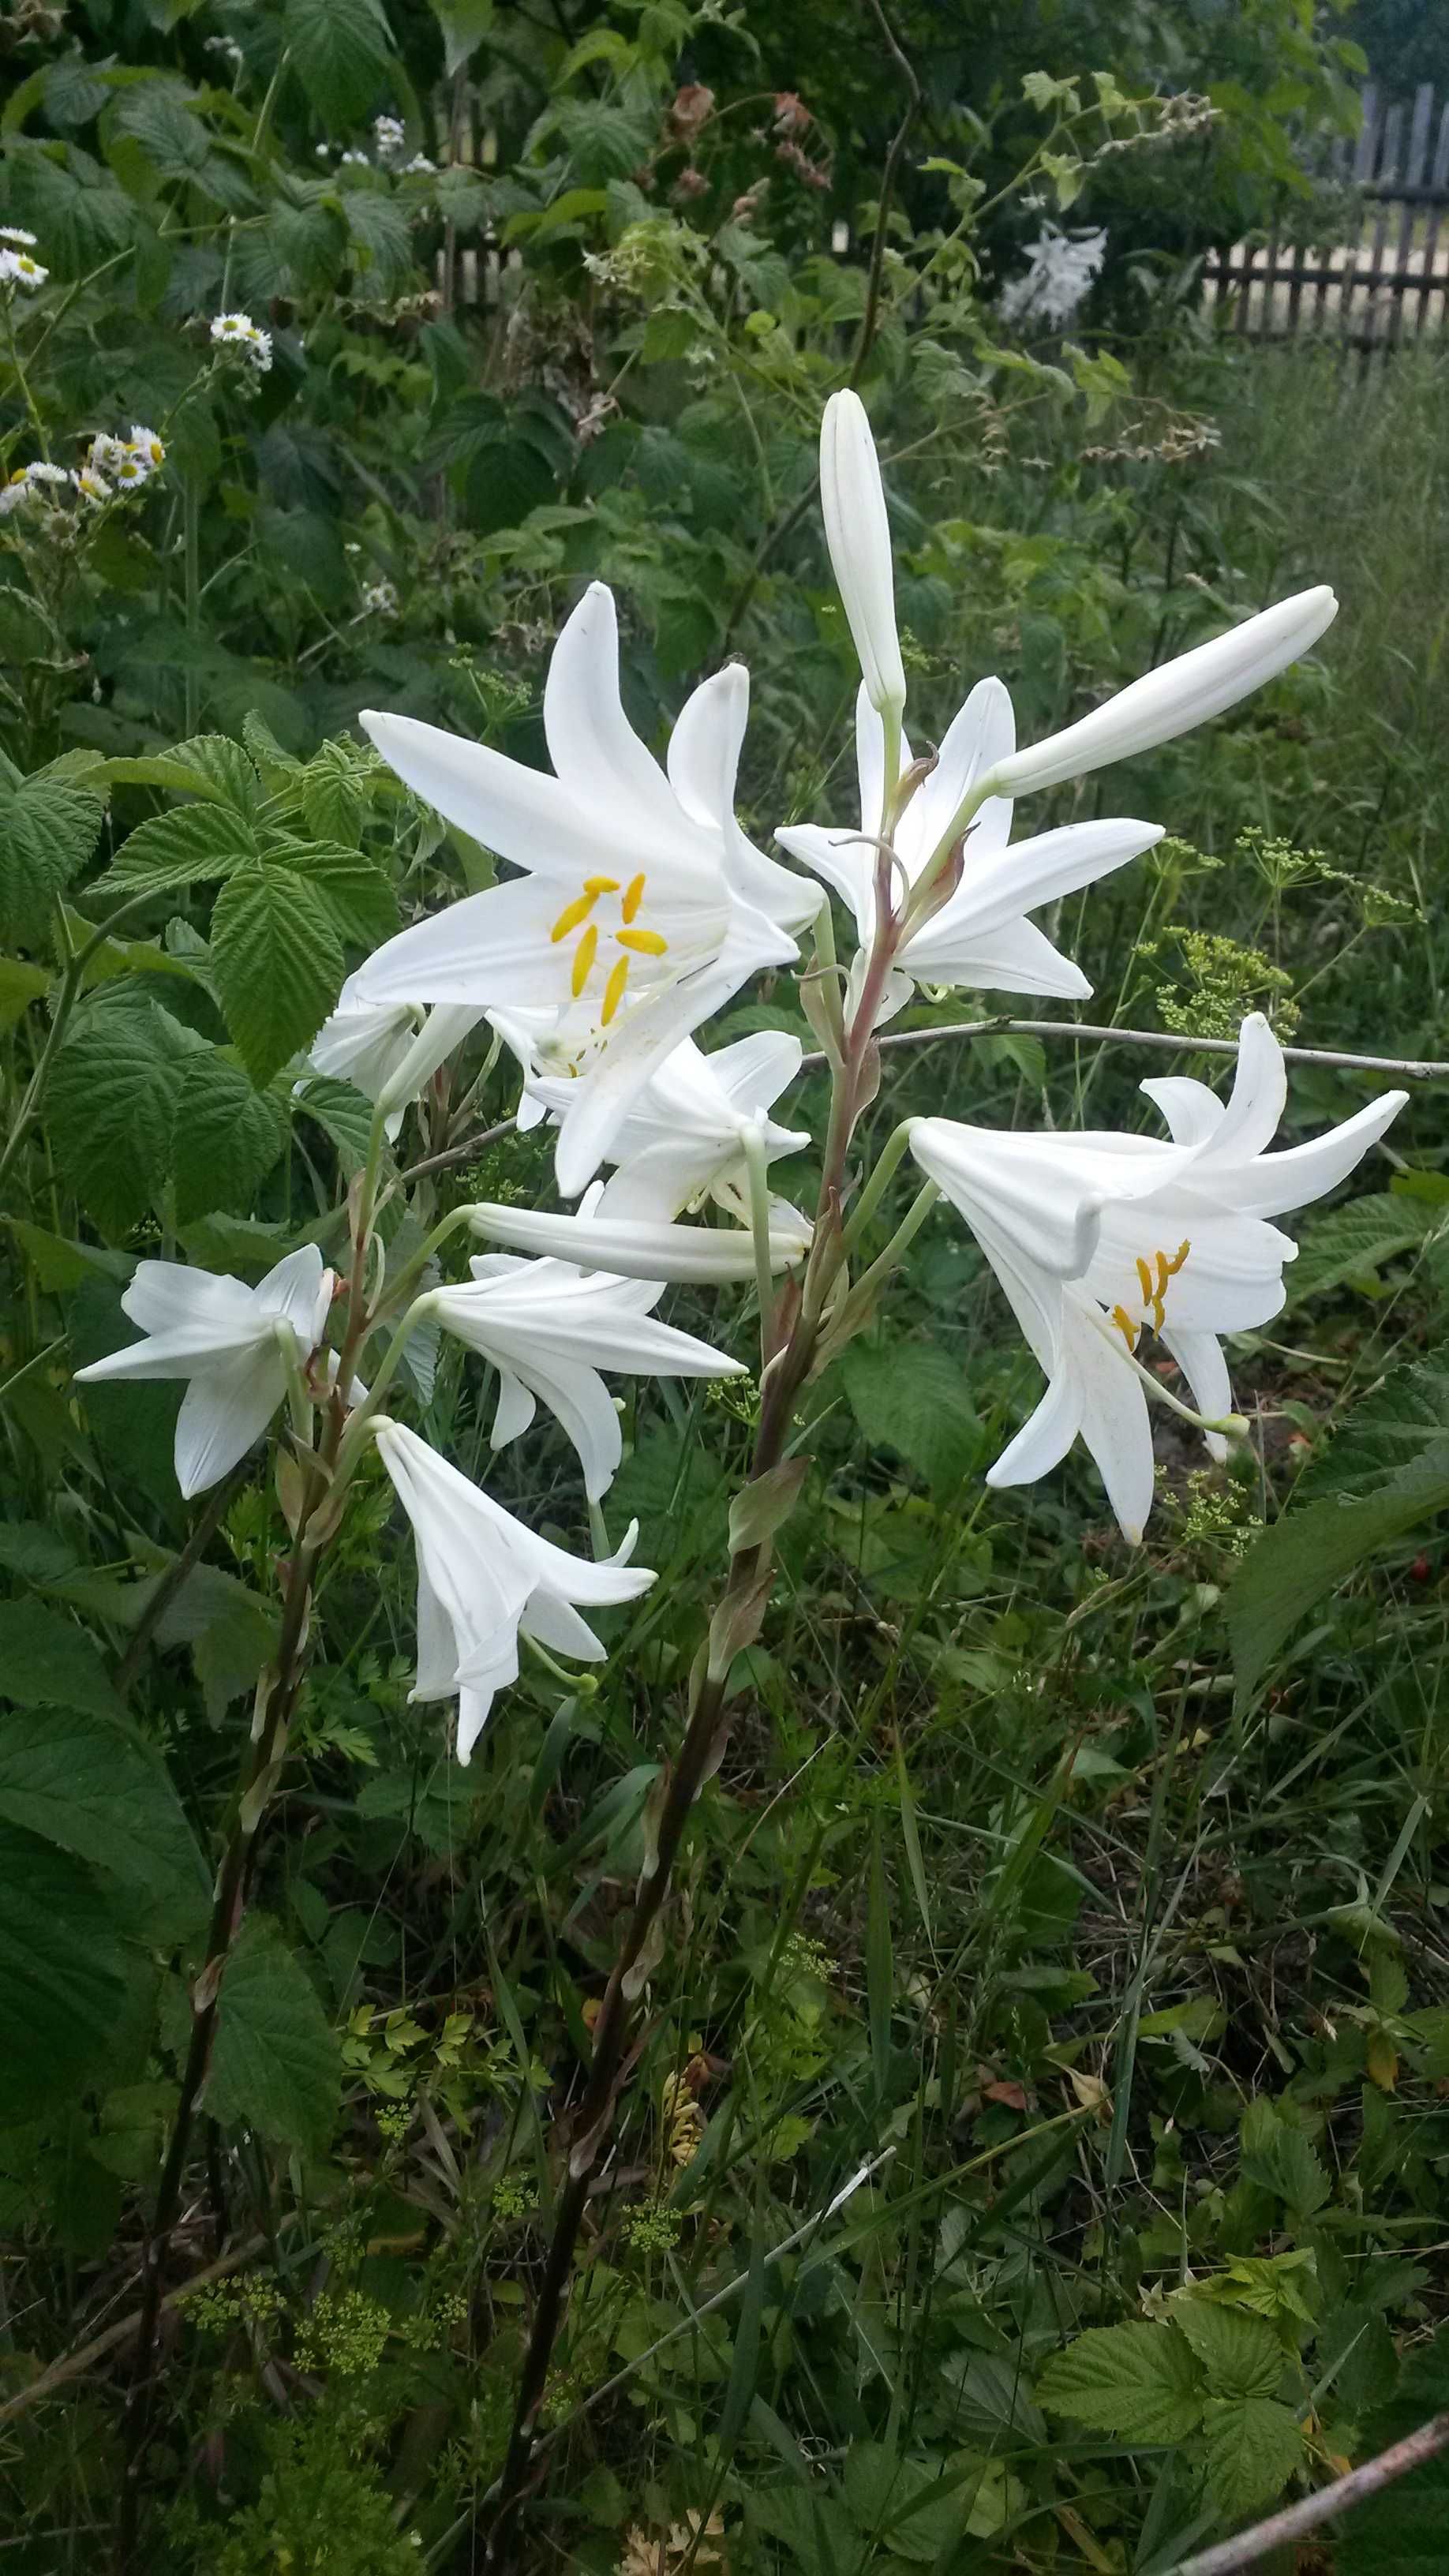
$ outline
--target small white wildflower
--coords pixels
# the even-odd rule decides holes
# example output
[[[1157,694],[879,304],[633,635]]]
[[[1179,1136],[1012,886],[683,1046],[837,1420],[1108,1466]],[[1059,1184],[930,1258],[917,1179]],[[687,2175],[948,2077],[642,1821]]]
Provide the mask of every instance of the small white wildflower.
[[[243,66],[244,58],[242,47],[233,38],[223,35],[215,35],[204,40],[204,50],[225,57],[232,69],[237,70]]]
[[[37,241],[36,234],[22,227],[6,225],[0,225],[0,241],[26,248],[34,248]]]
[[[343,151],[340,157],[340,166],[349,165],[371,167],[369,157],[366,152],[358,149],[348,149]]]
[[[399,595],[393,583],[384,577],[364,587],[361,594],[361,604],[365,613],[388,617],[396,616],[399,609]]]
[[[406,147],[406,129],[401,119],[388,115],[380,115],[375,119],[373,128],[374,144],[379,159],[387,160],[394,158]]]
[[[21,469],[0,488],[0,518],[7,517],[24,502],[32,496],[35,488],[28,479],[25,470]]]
[[[85,468],[102,475],[116,475],[128,453],[126,442],[106,432],[98,432],[91,439],[85,459]]]
[[[149,479],[149,470],[141,457],[127,446],[110,469],[113,482],[119,489],[137,489]]]
[[[72,478],[74,489],[81,498],[95,506],[100,506],[112,498],[111,486],[104,477],[89,468],[84,468],[74,474]]]
[[[1107,234],[1103,228],[1069,235],[1048,223],[1027,253],[1026,273],[1008,283],[998,301],[1002,318],[1010,322],[1038,321],[1053,330],[1069,323],[1100,272],[1106,252]]]
[[[42,460],[29,464],[24,470],[25,479],[32,488],[51,487],[68,487],[71,481],[70,469]]]
[[[142,465],[144,471],[148,473],[157,469],[163,464],[166,452],[163,442],[155,430],[140,424],[133,424],[128,445],[130,452]]]
[[[34,291],[46,282],[50,272],[33,258],[27,250],[7,248],[0,248],[0,285],[18,285],[28,291]]]
[[[320,160],[326,160],[330,158],[334,147],[329,143],[324,141],[318,143],[315,148],[315,156]]]
[[[437,167],[436,163],[422,153],[417,153],[404,165],[402,175],[431,175],[436,173]]]
[[[272,342],[270,334],[260,329],[246,313],[231,312],[219,315],[211,323],[210,336],[214,345],[240,350],[261,373],[269,370],[272,362]]]

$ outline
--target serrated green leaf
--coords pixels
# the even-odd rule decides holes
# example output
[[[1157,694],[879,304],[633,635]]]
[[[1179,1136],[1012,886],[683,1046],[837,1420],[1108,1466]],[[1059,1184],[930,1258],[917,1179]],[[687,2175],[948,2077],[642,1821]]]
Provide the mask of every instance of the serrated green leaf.
[[[104,1232],[123,1233],[143,1214],[164,1181],[169,1165],[176,1068],[159,1011],[124,994],[104,993],[77,1018],[56,1057],[47,1100],[51,1140],[60,1172]]]
[[[374,1113],[371,1101],[354,1086],[329,1077],[309,1076],[299,1090],[295,1109],[315,1119],[336,1147],[348,1178],[365,1163]]]
[[[377,0],[286,0],[283,15],[283,38],[289,52],[292,70],[326,128],[333,130],[351,124],[381,103],[379,94],[391,75],[391,40],[386,17]]]
[[[324,899],[289,868],[257,865],[239,869],[222,889],[212,919],[211,962],[228,1027],[256,1084],[264,1084],[312,1039],[334,1002],[344,975],[343,950]]]
[[[1358,1199],[1333,1211],[1306,1227],[1297,1260],[1284,1273],[1289,1308],[1349,1282],[1374,1283],[1382,1264],[1419,1246],[1445,1222],[1445,1209],[1405,1194],[1387,1193]]]
[[[47,991],[52,980],[48,969],[17,959],[0,956],[0,1030],[11,1028],[23,1015],[27,1008]]]
[[[1184,2336],[1203,2367],[1211,2394],[1271,2398],[1283,2373],[1284,2352],[1271,2326],[1262,2318],[1220,2303],[1197,2300],[1188,2292],[1172,2301],[1171,2321]]]
[[[1363,2501],[1335,2528],[1334,2561],[1338,2576],[1437,2576],[1443,2564],[1446,2521],[1449,2516],[1449,2451],[1440,2454]],[[1409,2354],[1394,2398],[1363,2425],[1363,2455],[1372,2456],[1415,2432],[1431,2418],[1449,2408],[1449,2328],[1440,2327],[1432,2342]]]
[[[1258,2101],[1249,2105],[1241,2125],[1243,2178],[1280,2197],[1299,2219],[1311,2216],[1330,2198],[1330,2181],[1307,2135],[1279,2114],[1273,2102]]]
[[[116,1915],[89,1870],[79,1860],[17,1826],[0,1821],[0,2063],[5,2069],[0,2094],[0,2125],[28,2119],[53,2102],[70,2099],[110,2055],[115,2031],[127,2015],[129,1958]]]
[[[339,2046],[309,1979],[273,1920],[253,1913],[242,1928],[222,1979],[215,2046],[206,2095],[207,2111],[227,2125],[247,2125],[275,2144],[323,2154],[330,2140],[340,2097],[341,2059]]]
[[[194,883],[226,878],[238,867],[259,857],[256,835],[245,818],[217,801],[180,807],[146,820],[130,834],[113,865],[90,892],[97,902],[103,903],[180,890]]]
[[[185,1050],[177,1050],[181,1070],[174,1105],[170,1149],[176,1223],[184,1226],[215,1210],[246,1214],[257,1185],[278,1159],[287,1138],[285,1110],[269,1093],[256,1090],[246,1070],[191,1031],[178,1031]]]
[[[39,775],[23,779],[17,787],[0,786],[0,922],[11,935],[32,943],[43,936],[54,900],[88,862],[99,836],[105,809],[100,795],[63,777]]]
[[[1289,2408],[1261,2396],[1210,2398],[1204,2406],[1204,2431],[1209,2482],[1221,2512],[1237,2520],[1275,2500],[1302,2463],[1304,2454],[1303,2433]]]
[[[0,1603],[0,1697],[26,1709],[64,1708],[105,1719],[123,1720],[124,1715],[96,1646],[87,1633],[59,1611],[29,1598]]]
[[[417,272],[408,208],[387,189],[360,186],[348,189],[344,199],[351,253],[358,286],[379,299],[396,297],[407,288]]]
[[[1203,2411],[1203,2375],[1188,2342],[1170,2326],[1134,2323],[1089,2330],[1048,2361],[1037,2380],[1037,2399],[1049,2410],[1135,2442],[1180,2443],[1199,2427]]]
[[[450,79],[468,60],[490,27],[493,17],[493,0],[432,0],[433,11],[443,32],[445,55],[445,75]]]
[[[856,1341],[844,1352],[841,1368],[852,1413],[869,1443],[904,1458],[938,1493],[954,1490],[980,1459],[984,1437],[961,1367],[942,1348],[896,1339],[878,1342]]]
[[[333,844],[279,838],[268,847],[269,864],[284,860],[324,902],[339,937],[347,943],[370,950],[392,936],[399,923],[394,889],[384,870],[357,850]]]
[[[206,1920],[210,1877],[159,1754],[127,1726],[95,1715],[46,1708],[0,1711],[0,1820],[17,1825],[107,1871],[162,1909],[169,1929],[189,1929]]]

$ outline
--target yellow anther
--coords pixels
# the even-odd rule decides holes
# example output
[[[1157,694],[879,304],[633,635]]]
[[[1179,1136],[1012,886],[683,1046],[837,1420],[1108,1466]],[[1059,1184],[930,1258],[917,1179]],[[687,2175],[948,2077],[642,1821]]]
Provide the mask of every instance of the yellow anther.
[[[598,930],[592,924],[584,933],[575,952],[571,981],[573,995],[576,999],[582,994],[593,966],[598,944]]]
[[[583,882],[584,892],[591,897],[618,891],[618,880],[608,876],[597,875],[586,878]]]
[[[622,899],[621,910],[625,924],[632,923],[643,899],[646,882],[645,874],[641,872],[633,877],[626,888]]]
[[[1151,1299],[1152,1319],[1154,1329],[1161,1333],[1165,1318],[1164,1300],[1160,1292],[1154,1292]]]
[[[1135,1256],[1135,1264],[1140,1285],[1142,1300],[1144,1304],[1150,1303],[1154,1292],[1151,1272],[1147,1263],[1142,1256]]]
[[[584,922],[592,911],[597,898],[597,892],[587,890],[564,909],[552,926],[550,936],[553,945],[562,942],[580,923]]]
[[[1111,1313],[1111,1320],[1122,1334],[1130,1355],[1135,1352],[1138,1327],[1120,1303],[1113,1306]]]
[[[1156,1265],[1156,1281],[1154,1297],[1159,1300],[1164,1292],[1171,1273],[1165,1252],[1160,1249],[1155,1252],[1154,1258]]]
[[[618,944],[625,949],[643,955],[657,957],[667,953],[667,942],[660,934],[651,931],[626,929],[615,934]]]
[[[600,1026],[609,1026],[623,997],[629,974],[629,960],[626,956],[619,959],[612,968],[607,980],[600,1018]]]
[[[1167,1277],[1175,1276],[1184,1266],[1191,1250],[1190,1239],[1184,1239],[1172,1259],[1166,1260],[1163,1255],[1158,1255]]]

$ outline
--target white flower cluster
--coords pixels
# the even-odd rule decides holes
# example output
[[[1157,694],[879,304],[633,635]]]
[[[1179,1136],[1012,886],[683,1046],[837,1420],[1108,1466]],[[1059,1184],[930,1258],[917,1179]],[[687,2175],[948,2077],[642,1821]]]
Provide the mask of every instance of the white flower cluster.
[[[230,69],[235,73],[243,68],[245,59],[242,47],[234,38],[224,35],[215,35],[205,39],[203,49],[224,59]]]
[[[1067,234],[1048,222],[1027,252],[1027,269],[1004,287],[998,302],[1002,318],[1010,323],[1038,322],[1048,329],[1061,329],[1070,323],[1100,273],[1106,253],[1107,235],[1104,228]]]
[[[210,337],[214,346],[244,356],[260,374],[267,372],[272,365],[272,337],[243,312],[235,311],[217,315],[210,325]]]
[[[0,289],[20,288],[32,293],[47,282],[50,272],[32,256],[37,236],[23,227],[0,225]]]
[[[406,144],[406,131],[401,119],[384,115],[375,120],[373,132],[375,159],[359,147],[348,147],[337,153],[338,167],[381,168],[402,176],[436,174],[437,164],[424,153],[416,152],[405,163],[398,158]],[[336,145],[324,141],[315,145],[315,156],[322,161],[329,161],[337,151]]]
[[[375,119],[373,129],[374,148],[379,162],[392,162],[398,158],[406,147],[406,131],[403,122],[394,116],[383,114]]]
[[[365,614],[388,618],[395,617],[399,611],[400,602],[396,586],[388,579],[383,577],[363,587],[360,603]]]
[[[81,466],[77,470],[40,460],[17,470],[0,490],[0,516],[8,516],[28,500],[58,502],[63,493],[96,508],[130,490],[139,489],[164,463],[165,447],[156,430],[135,423],[127,440],[101,431],[92,438]]]

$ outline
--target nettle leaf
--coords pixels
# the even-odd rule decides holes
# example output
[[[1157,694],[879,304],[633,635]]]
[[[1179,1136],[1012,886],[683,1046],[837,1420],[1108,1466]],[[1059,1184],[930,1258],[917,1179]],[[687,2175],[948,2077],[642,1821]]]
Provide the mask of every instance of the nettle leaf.
[[[1241,2124],[1243,2178],[1281,2198],[1299,2219],[1311,2216],[1330,2198],[1332,2184],[1308,2136],[1280,2115],[1274,2103],[1260,2100],[1249,2104]]]
[[[1333,2563],[1342,2576],[1431,2576],[1435,2565],[1442,2565],[1444,2531],[1449,2508],[1449,2453],[1441,2453],[1362,2500],[1336,2529]],[[1432,2342],[1410,2353],[1391,2401],[1362,2426],[1362,2450],[1370,2457],[1419,2430],[1432,2417],[1449,2406],[1449,2329],[1441,2327]]]
[[[178,808],[142,822],[128,837],[113,865],[92,891],[98,899],[129,900],[143,894],[179,891],[193,884],[224,878],[258,855],[257,837],[245,817],[217,801]]]
[[[127,2014],[130,1953],[114,1912],[90,1872],[77,1858],[16,1825],[0,1820],[0,2060],[6,2075],[0,2091],[0,2123],[10,2124],[30,2118],[51,2103],[70,2098],[104,2064]]]
[[[1048,2361],[1037,2381],[1037,2398],[1047,2409],[1134,2442],[1177,2444],[1198,2429],[1203,2415],[1203,2374],[1189,2344],[1172,2326],[1135,2323],[1089,2330]]]
[[[391,36],[380,0],[286,0],[283,16],[283,36],[294,73],[326,128],[353,123],[377,104],[379,91],[391,78]]]
[[[61,1174],[103,1232],[124,1233],[145,1212],[169,1169],[176,1076],[175,1057],[166,1042],[164,1017],[154,1005],[104,990],[75,1020],[55,1059],[48,1100],[50,1138]]]
[[[228,1027],[255,1082],[267,1083],[316,1033],[333,1004],[345,973],[342,945],[324,897],[290,868],[257,865],[238,870],[224,886],[212,918],[211,961]]]
[[[61,1612],[30,1598],[0,1604],[0,1696],[26,1709],[64,1708],[102,1719],[122,1719],[124,1715],[96,1647],[89,1635]]]
[[[847,1397],[859,1428],[873,1447],[889,1449],[916,1469],[935,1491],[952,1491],[978,1464],[984,1435],[960,1365],[934,1344],[891,1342],[856,1341],[846,1350],[841,1363]]]
[[[99,1867],[163,1909],[169,1926],[188,1929],[206,1920],[210,1877],[159,1753],[125,1725],[90,1714],[48,1709],[0,1712],[0,1820],[23,1828]]]
[[[209,2113],[228,2125],[246,2125],[273,2143],[322,2154],[329,2144],[340,2101],[341,2050],[309,1979],[272,1919],[253,1913],[243,1926],[223,1977],[214,2054],[206,2097]]]
[[[13,936],[32,942],[43,936],[53,901],[84,867],[94,851],[104,817],[104,802],[96,792],[69,779],[41,774],[24,779],[16,787],[0,786],[0,921]]]
[[[1302,1617],[1345,1576],[1449,1506],[1449,1378],[1437,1371],[1414,1370],[1395,1378],[1359,1408],[1314,1473],[1313,1499],[1292,1505],[1249,1551],[1227,1594],[1228,1623],[1240,1707],[1247,1702],[1269,1668],[1276,1651]]]
[[[1304,2461],[1304,2437],[1298,2421],[1288,2407],[1263,2397],[1209,2398],[1203,2413],[1209,2483],[1220,2511],[1236,2520],[1272,2501]]]
[[[359,284],[378,298],[393,298],[405,290],[417,271],[408,209],[389,191],[362,185],[348,189],[344,200],[349,230],[349,246]]]
[[[195,793],[229,806],[248,818],[255,817],[263,800],[256,772],[242,747],[227,734],[198,735],[172,748],[166,758],[182,772]]]
[[[1289,1308],[1345,1284],[1358,1284],[1382,1294],[1378,1273],[1386,1262],[1420,1246],[1446,1224],[1446,1209],[1403,1192],[1366,1196],[1333,1211],[1306,1229],[1298,1258],[1284,1274]]]

